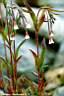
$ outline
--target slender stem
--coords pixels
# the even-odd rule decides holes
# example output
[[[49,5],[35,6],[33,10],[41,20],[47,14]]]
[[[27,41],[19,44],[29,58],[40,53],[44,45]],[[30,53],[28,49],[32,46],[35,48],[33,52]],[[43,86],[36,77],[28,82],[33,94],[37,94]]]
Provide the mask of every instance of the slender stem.
[[[4,42],[5,54],[6,61],[8,61],[7,56],[6,44],[5,40]]]
[[[35,36],[36,42],[37,54],[38,58],[39,56],[39,47],[38,36],[38,32],[39,31],[35,30]]]
[[[14,66],[13,63],[12,54],[12,50],[10,37],[10,29],[8,32],[9,43],[10,55],[10,63],[13,69]],[[14,93],[13,84],[14,83],[13,80],[13,75],[12,73],[10,85],[11,94]]]
[[[12,52],[11,43],[10,36],[10,32],[8,32],[9,42],[10,54],[10,62],[12,66],[13,61],[12,60]]]
[[[6,62],[8,62],[7,55],[6,44],[5,40],[4,43],[5,55]],[[9,78],[10,76],[9,67],[8,69],[7,67],[7,74]]]
[[[17,68],[16,55],[15,44],[15,40],[13,41],[14,45],[14,58],[13,71],[13,85],[14,91],[16,94],[16,86],[17,74]],[[11,25],[12,29],[14,25],[14,19],[15,21],[14,17],[14,13],[12,8],[12,27]],[[11,0],[11,4],[12,6],[12,2]],[[14,35],[15,37],[15,32]]]
[[[44,72],[40,72],[40,68],[38,68],[38,96],[44,96]],[[36,44],[37,52],[37,56],[38,58],[36,58],[39,59],[39,43],[38,32],[39,30],[36,28],[35,34]],[[40,65],[38,63],[41,63],[39,62],[38,61],[37,59],[37,66]]]
[[[14,74],[13,72],[14,76],[14,89],[16,93],[16,85],[17,73],[17,66],[16,57],[15,44],[15,39],[14,42]]]
[[[1,64],[0,65],[0,89],[4,88],[4,85],[2,73]]]
[[[39,70],[38,75],[38,96],[44,96],[44,72],[40,72]]]
[[[38,96],[44,96],[44,73],[40,72],[40,68],[38,68]],[[37,51],[37,55],[39,59],[39,48],[38,35],[38,31],[36,31],[35,34],[36,43]],[[37,62],[37,66],[38,64],[39,63],[41,62]]]

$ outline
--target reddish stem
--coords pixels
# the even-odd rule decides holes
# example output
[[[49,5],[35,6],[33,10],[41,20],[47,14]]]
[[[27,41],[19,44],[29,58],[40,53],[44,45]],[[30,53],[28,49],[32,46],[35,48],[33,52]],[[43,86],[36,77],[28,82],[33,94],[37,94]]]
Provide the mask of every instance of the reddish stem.
[[[39,70],[38,75],[38,96],[44,96],[44,73],[42,71],[42,74]]]
[[[38,96],[44,96],[44,73],[43,72],[40,72],[40,68],[38,68],[39,70],[38,70]],[[35,30],[36,48],[37,48],[37,55],[39,59],[39,42],[38,42],[38,30],[36,29],[36,31]],[[38,63],[38,62],[37,62]],[[38,64],[37,64],[38,65]]]
[[[39,47],[38,36],[38,31],[36,29],[35,34],[36,44],[37,52],[37,56],[39,56]]]
[[[4,84],[3,83],[2,72],[0,68],[0,88],[1,90],[4,86],[3,87]]]
[[[14,74],[13,72],[14,76],[13,79],[14,77],[14,89],[16,93],[16,85],[17,73],[17,65],[16,58],[15,45],[15,39],[14,42]]]

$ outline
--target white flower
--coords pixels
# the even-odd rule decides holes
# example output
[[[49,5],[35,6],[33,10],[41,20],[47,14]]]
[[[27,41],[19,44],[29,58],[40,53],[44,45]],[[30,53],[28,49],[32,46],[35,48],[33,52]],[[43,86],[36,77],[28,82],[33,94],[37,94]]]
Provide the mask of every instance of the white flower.
[[[54,33],[52,31],[49,36],[51,38],[55,37],[54,36]]]
[[[26,28],[31,28],[31,26],[28,22],[28,24],[26,24]]]
[[[26,32],[25,37],[25,39],[29,39],[30,37],[28,33],[29,32]]]
[[[16,30],[20,28],[18,26],[15,20],[14,23],[14,29]]]
[[[18,28],[19,30],[18,25],[14,25],[14,29],[17,30]]]
[[[14,37],[10,37],[10,40],[14,41],[15,39],[15,35]]]
[[[49,44],[53,44],[54,42],[53,38],[50,38],[49,40]]]

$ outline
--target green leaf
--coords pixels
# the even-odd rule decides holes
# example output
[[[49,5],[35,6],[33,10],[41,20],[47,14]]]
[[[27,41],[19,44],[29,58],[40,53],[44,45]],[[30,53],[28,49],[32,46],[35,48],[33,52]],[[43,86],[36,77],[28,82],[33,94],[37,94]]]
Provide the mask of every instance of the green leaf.
[[[38,71],[40,64],[40,59],[37,55],[33,50],[29,49],[32,53],[34,57],[35,61],[35,65]]]
[[[38,88],[36,88],[34,92],[34,96],[38,96]]]
[[[39,31],[39,30],[42,24],[44,23],[45,14],[44,14],[45,10],[42,9],[42,10],[41,9],[38,11],[38,16],[40,13],[41,12],[41,16],[39,18],[38,22],[37,22],[37,26]],[[41,11],[42,11],[42,12]]]
[[[8,43],[7,34],[3,32],[2,33],[3,40],[6,40]]]
[[[18,56],[18,53],[21,46],[25,43],[26,39],[24,39],[19,45],[16,50],[16,56]]]
[[[7,36],[8,30],[7,24],[4,29],[4,33],[3,31],[2,34],[3,40],[6,40],[8,42]]]
[[[40,71],[43,71],[41,69],[43,65],[44,62],[46,49],[44,48],[43,47],[40,57]]]
[[[41,62],[39,63],[43,63],[44,61],[45,54],[46,50],[47,49],[43,48],[41,54],[40,58]]]
[[[7,24],[4,29],[4,33],[8,33],[8,29]]]
[[[30,11],[22,8],[23,11],[27,13],[33,13]]]
[[[29,49],[33,55],[35,60],[35,66],[36,64],[37,55],[33,50]]]
[[[18,62],[21,58],[23,56],[19,56],[16,61]]]
[[[52,12],[61,12],[59,13],[64,12],[64,10],[59,10],[51,9]]]
[[[3,78],[10,82],[10,78],[9,78],[5,75],[4,74]]]
[[[26,2],[25,3],[26,8],[27,6],[28,12],[29,12],[31,17],[33,21],[33,23],[36,29],[37,19],[37,18],[34,12],[31,8],[29,4]]]
[[[20,17],[16,16],[16,22],[18,23],[20,21]]]
[[[8,42],[7,36],[8,30],[7,24],[4,29],[4,33],[3,31],[2,34],[3,40],[6,40]]]
[[[1,60],[6,64],[7,63],[5,59],[4,58],[0,56],[0,60]]]
[[[10,65],[10,61],[8,59],[7,61],[2,57],[0,55],[0,60],[2,60],[1,67],[3,71],[4,68],[8,69],[8,67],[11,75],[13,70],[12,65]]]

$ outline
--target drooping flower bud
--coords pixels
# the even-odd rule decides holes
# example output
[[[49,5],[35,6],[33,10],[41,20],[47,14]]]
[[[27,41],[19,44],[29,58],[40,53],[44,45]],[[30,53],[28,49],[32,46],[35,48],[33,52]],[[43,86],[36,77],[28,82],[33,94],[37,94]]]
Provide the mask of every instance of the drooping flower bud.
[[[15,33],[13,32],[10,38],[13,42],[15,39]]]
[[[14,30],[20,29],[19,28],[17,24],[16,21],[12,22],[14,23]]]
[[[14,41],[15,39],[15,35],[14,37],[10,37],[10,40]]]
[[[52,31],[49,36],[51,38],[55,37],[54,36],[54,33]]]
[[[26,31],[25,35],[25,39],[29,39],[30,37],[27,31]]]
[[[49,44],[53,44],[54,42],[53,37],[54,39],[54,33],[51,31],[49,35]]]
[[[53,38],[50,38],[49,40],[49,44],[53,44],[54,42]]]

